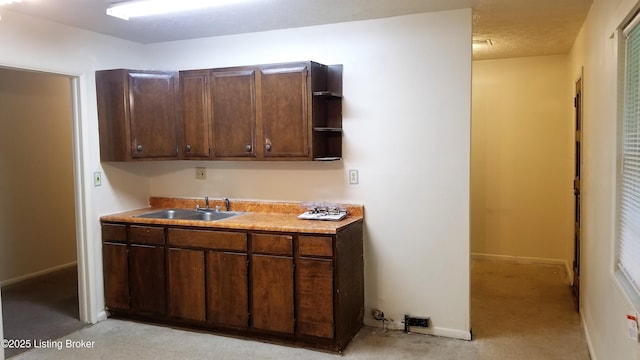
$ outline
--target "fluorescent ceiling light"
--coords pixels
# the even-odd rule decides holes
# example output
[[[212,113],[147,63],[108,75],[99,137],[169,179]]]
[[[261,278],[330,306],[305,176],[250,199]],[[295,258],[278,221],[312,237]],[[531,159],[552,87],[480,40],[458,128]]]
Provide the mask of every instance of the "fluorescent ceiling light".
[[[127,20],[132,17],[148,16],[178,12],[218,6],[229,4],[242,2],[248,0],[136,0],[132,1],[126,1],[115,3],[105,10],[108,15]],[[1,2],[8,0],[0,0]]]

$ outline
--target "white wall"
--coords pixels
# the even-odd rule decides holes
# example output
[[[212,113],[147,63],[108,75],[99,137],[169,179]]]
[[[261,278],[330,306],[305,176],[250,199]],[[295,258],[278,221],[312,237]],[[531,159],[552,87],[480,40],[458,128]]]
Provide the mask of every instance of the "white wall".
[[[590,344],[593,359],[640,359],[640,344],[627,338],[625,313],[635,310],[618,286],[613,276],[615,249],[615,198],[617,137],[617,101],[618,97],[617,82],[618,56],[617,35],[611,36],[636,4],[636,0],[595,0],[587,19],[570,54],[570,72],[575,82],[584,66],[583,97],[584,105],[583,150],[583,192],[581,299],[581,311]]]
[[[87,268],[80,268],[80,277],[88,277],[91,282],[89,289],[81,288],[81,292],[92,294],[86,313],[81,308],[81,316],[89,321],[97,321],[98,313],[104,308],[102,279],[99,216],[116,211],[145,206],[149,193],[149,177],[130,170],[133,166],[124,166],[105,169],[102,187],[92,188],[92,171],[102,170],[99,160],[98,134],[94,71],[98,69],[141,66],[144,56],[141,45],[29,17],[3,10],[0,22],[0,66],[38,70],[74,76],[78,85],[78,120],[74,124],[74,143],[79,155],[75,160],[80,181],[75,186],[79,197],[75,206],[87,223],[78,223],[78,233],[87,242],[79,244],[78,252],[90,258]]]
[[[506,258],[563,263],[570,267],[573,257],[573,201],[572,182],[574,174],[573,150],[574,126],[572,106],[572,95],[567,85],[573,83],[568,73],[568,55],[559,55],[478,61],[473,61],[472,110],[471,202],[471,253]]]
[[[149,195],[196,196],[224,194],[231,197],[283,200],[329,199],[364,204],[366,208],[365,250],[366,306],[380,308],[396,319],[397,328],[404,313],[431,316],[437,334],[469,338],[469,166],[471,55],[471,10],[459,10],[386,19],[143,46],[42,21],[4,11],[0,27],[0,65],[40,69],[80,76],[83,188],[86,192],[87,249],[94,263],[88,274],[93,281],[90,292],[96,295],[92,320],[103,307],[99,215],[144,206]],[[99,162],[94,70],[116,67],[182,69],[300,60],[344,64],[344,161],[333,163],[237,163],[232,162],[103,164]],[[203,184],[193,181],[193,167],[203,164],[209,168],[209,181]],[[360,186],[347,186],[346,169],[360,169]],[[96,170],[104,170],[103,187],[91,188],[91,173]]]
[[[75,263],[76,257],[75,212],[73,178],[71,83],[69,77],[32,72],[0,69],[0,240],[0,281],[2,285]],[[53,216],[44,216],[46,208],[54,210]]]
[[[369,309],[379,308],[396,320],[395,326],[400,327],[403,314],[430,316],[437,334],[464,338],[469,336],[469,186],[471,47],[471,10],[460,10],[233,36],[166,43],[146,46],[150,68],[185,69],[306,60],[344,65],[344,116],[343,161],[327,163],[225,162],[163,163],[154,167],[150,192],[156,196],[227,196],[231,198],[303,201],[308,200],[329,200],[365,204],[365,255],[366,323],[375,324]],[[360,185],[347,185],[347,169],[359,169]],[[208,181],[194,180],[195,166],[207,166]]]

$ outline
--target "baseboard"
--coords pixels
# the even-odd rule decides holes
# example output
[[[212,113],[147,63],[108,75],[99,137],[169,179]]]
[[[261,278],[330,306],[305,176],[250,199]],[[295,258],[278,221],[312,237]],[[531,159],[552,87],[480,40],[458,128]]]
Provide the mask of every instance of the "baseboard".
[[[593,348],[593,344],[589,333],[587,325],[582,312],[582,308],[579,313],[584,332],[589,354],[591,360],[597,360],[597,356],[596,356]]]
[[[533,257],[512,256],[506,255],[487,254],[483,253],[471,253],[471,258],[475,260],[495,260],[508,261],[520,263],[550,264],[557,265],[566,265],[566,261],[562,259],[541,258]]]
[[[103,311],[98,312],[97,317],[97,322],[100,322],[106,320],[108,318],[107,314],[105,310],[101,310]]]
[[[536,264],[557,265],[561,265],[565,267],[568,281],[571,285],[573,281],[571,274],[572,274],[569,264],[566,260],[560,259],[529,257],[502,255],[479,253],[471,253],[471,260],[487,260],[506,261],[523,264]]]
[[[459,330],[444,328],[437,327],[423,328],[417,327],[413,327],[409,330],[413,333],[443,337],[462,340],[471,340],[471,332],[467,332]],[[386,329],[396,331],[404,331],[404,324],[396,322],[386,323]],[[365,320],[365,325],[378,328],[382,328],[381,322],[377,321],[373,322]]]
[[[72,267],[77,265],[77,261],[76,261],[56,266],[46,269],[35,272],[10,279],[0,282],[0,287],[2,287],[13,284],[17,283],[33,278],[51,273],[57,271]]]

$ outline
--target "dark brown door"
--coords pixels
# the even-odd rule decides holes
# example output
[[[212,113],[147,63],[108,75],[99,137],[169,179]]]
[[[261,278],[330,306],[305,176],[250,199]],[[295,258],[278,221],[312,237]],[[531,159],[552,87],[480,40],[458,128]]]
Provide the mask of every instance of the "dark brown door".
[[[164,315],[166,312],[166,303],[164,247],[141,245],[131,245],[129,252],[129,267],[130,271],[129,278],[130,284],[131,306],[134,311],[141,313],[156,314],[160,314]]]
[[[247,328],[249,319],[248,294],[248,266],[246,254],[219,252],[209,251],[207,254],[207,286],[208,320],[216,325],[227,326],[238,328]]]
[[[103,264],[105,299],[105,304],[108,309],[129,309],[129,296],[128,263],[127,248],[126,244],[108,243],[103,243]]]
[[[212,131],[214,142],[214,158],[239,157],[256,157],[256,107],[255,84],[255,70],[238,71],[211,72]]]
[[[297,288],[296,286],[297,310],[297,330],[299,334],[328,338],[334,338],[333,289],[333,264],[332,260],[326,259],[314,259],[299,258],[296,265]]]
[[[180,71],[181,105],[182,137],[181,150],[185,158],[208,158],[210,153],[209,106],[209,93],[208,70]]]
[[[260,83],[261,111],[263,138],[264,157],[294,157],[305,158],[309,156],[309,142],[308,111],[307,67],[301,65],[300,67],[265,69],[261,71]]]
[[[137,158],[170,157],[177,157],[176,118],[176,87],[177,83],[174,74],[170,73],[131,72],[128,74],[130,103],[130,123],[132,144],[132,157]]]
[[[293,288],[293,259],[289,257],[262,255],[253,255],[252,260],[251,282],[252,286],[252,315],[253,325],[255,329],[281,333],[294,334],[294,318],[293,303],[294,299]]]
[[[576,83],[574,104],[575,108],[575,168],[574,191],[574,202],[575,224],[574,237],[573,284],[573,292],[577,310],[580,311],[580,274],[581,226],[581,187],[582,147],[581,141],[582,115],[582,79],[579,79]]]
[[[169,249],[168,256],[168,267],[169,315],[174,317],[198,321],[205,321],[205,274],[204,251],[180,249]]]

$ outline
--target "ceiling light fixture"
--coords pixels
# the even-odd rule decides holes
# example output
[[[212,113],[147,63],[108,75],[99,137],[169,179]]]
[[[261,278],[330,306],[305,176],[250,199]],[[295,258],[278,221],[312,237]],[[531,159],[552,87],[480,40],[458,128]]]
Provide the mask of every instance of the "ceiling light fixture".
[[[198,9],[218,6],[242,2],[247,0],[136,0],[132,1],[125,1],[114,3],[106,9],[106,14],[126,20],[132,17],[150,16]]]

